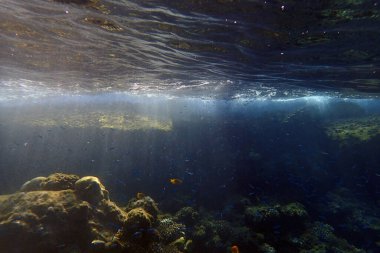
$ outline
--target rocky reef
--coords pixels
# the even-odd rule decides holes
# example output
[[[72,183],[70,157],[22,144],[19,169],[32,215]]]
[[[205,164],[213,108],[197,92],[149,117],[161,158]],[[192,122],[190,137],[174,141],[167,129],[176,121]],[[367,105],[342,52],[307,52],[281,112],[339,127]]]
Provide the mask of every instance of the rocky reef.
[[[198,211],[190,207],[185,207],[179,211],[175,216],[177,221],[185,223],[189,232],[188,236],[192,243],[190,252],[231,252],[231,246],[238,245],[240,252],[276,253],[277,252],[285,253],[296,252],[308,253],[315,252],[338,252],[363,253],[367,251],[358,248],[336,233],[337,232],[333,226],[313,218],[302,204],[294,202],[284,204],[276,203],[271,204],[265,203],[251,203],[245,199],[231,204],[230,214],[225,213],[223,220],[218,212],[214,213],[203,210]]]
[[[363,241],[373,249],[378,248],[380,220],[373,213],[371,207],[357,200],[345,189],[328,193],[324,204],[306,206],[298,202],[258,201],[254,202],[241,196],[236,196],[227,201],[223,210],[208,210],[202,207],[186,206],[174,213],[163,213],[153,199],[140,193],[129,201],[125,207],[120,207],[110,200],[110,195],[106,188],[96,176],[81,176],[56,173],[46,177],[37,177],[23,184],[19,192],[13,194],[0,196],[0,249],[12,253],[34,252],[43,253],[162,253],[222,253],[231,252],[232,245],[241,252],[274,253],[304,253],[341,252],[354,253],[375,252],[359,247]],[[349,238],[354,233],[356,240]]]
[[[135,203],[126,209],[119,207],[109,199],[109,193],[97,177],[89,176],[80,178],[75,175],[57,173],[46,177],[37,177],[27,182],[21,187],[20,191],[13,194],[0,196],[0,249],[13,253],[30,252],[48,253],[53,252],[68,252],[72,253],[87,252],[91,253],[102,252],[180,252],[177,247],[178,243],[173,243],[185,235],[178,233],[178,238],[173,235],[170,239],[161,240],[160,232],[170,230],[171,225],[157,219],[158,210],[157,205],[152,199],[148,197]]]

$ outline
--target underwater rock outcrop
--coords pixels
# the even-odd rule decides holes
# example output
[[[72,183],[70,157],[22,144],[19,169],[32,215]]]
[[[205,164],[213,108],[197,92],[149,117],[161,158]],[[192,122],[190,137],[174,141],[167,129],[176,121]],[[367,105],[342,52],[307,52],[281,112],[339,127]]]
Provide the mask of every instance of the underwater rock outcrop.
[[[22,185],[20,191],[26,192],[31,191],[45,190],[50,191],[56,191],[63,190],[72,189],[77,180],[79,180],[79,176],[60,173],[56,173],[52,174],[47,177],[38,177],[34,178],[29,181],[28,181]]]
[[[157,204],[152,198],[148,196],[145,196],[139,199],[135,199],[135,198],[129,201],[128,205],[124,208],[128,211],[137,208],[141,208],[145,210],[151,215],[152,215],[154,219],[156,219],[158,214],[159,214],[159,210]]]
[[[181,209],[175,214],[163,213],[159,210],[158,205],[151,197],[139,194],[128,202],[127,207],[121,208],[111,201],[107,189],[97,177],[89,176],[82,177],[60,173],[56,173],[46,177],[37,177],[25,183],[19,192],[13,194],[0,196],[0,252],[15,253],[124,253],[192,253],[205,252],[216,253],[229,252],[234,244],[242,252],[273,253],[277,252],[286,253],[335,252],[362,253],[367,252],[359,245],[364,241],[375,250],[379,239],[380,221],[377,217],[370,215],[370,207],[349,198],[346,190],[331,192],[326,196],[327,202],[320,206],[314,206],[325,219],[316,218],[313,210],[298,202],[283,203],[271,202],[252,202],[247,198],[235,199],[220,212],[188,206]],[[357,241],[349,236],[352,231],[356,231]],[[335,220],[339,220],[338,224],[345,224],[347,228],[338,227]],[[364,234],[361,228],[366,227]]]
[[[84,200],[88,201],[92,203],[97,203],[102,200],[109,200],[109,194],[107,190],[105,188],[103,184],[101,184],[98,178],[91,176],[87,176],[82,178],[75,182],[75,190],[76,194],[82,198]]]
[[[245,220],[248,226],[254,226],[255,228],[270,229],[274,225],[290,226],[294,228],[294,227],[299,226],[303,226],[304,222],[308,216],[307,212],[302,204],[296,202],[285,205],[278,205],[280,204],[272,205],[264,205],[252,206],[245,209]]]
[[[353,118],[335,121],[331,121],[327,126],[326,131],[327,135],[332,139],[337,141],[343,145],[349,145],[356,144],[362,142],[367,142],[377,137],[379,137],[380,133],[380,117],[362,117],[360,118]]]
[[[89,176],[80,178],[75,175],[57,173],[46,177],[37,177],[27,182],[21,187],[21,191],[13,194],[0,196],[0,247],[1,251],[13,253],[29,252],[50,253],[64,252],[77,253],[83,252],[87,253],[106,252],[114,253],[133,252],[179,252],[177,245],[163,244],[159,230],[155,228],[157,213],[150,214],[149,210],[145,210],[143,205],[139,207],[134,207],[127,211],[119,207],[109,199],[109,193],[97,177]]]

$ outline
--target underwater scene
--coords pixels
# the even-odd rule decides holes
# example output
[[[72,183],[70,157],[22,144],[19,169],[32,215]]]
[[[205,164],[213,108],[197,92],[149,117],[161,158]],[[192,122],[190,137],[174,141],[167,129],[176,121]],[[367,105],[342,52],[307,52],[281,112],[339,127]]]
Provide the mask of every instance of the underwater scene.
[[[181,1],[146,0],[0,0],[0,253],[380,253],[380,2],[365,0],[271,0],[191,0]]]

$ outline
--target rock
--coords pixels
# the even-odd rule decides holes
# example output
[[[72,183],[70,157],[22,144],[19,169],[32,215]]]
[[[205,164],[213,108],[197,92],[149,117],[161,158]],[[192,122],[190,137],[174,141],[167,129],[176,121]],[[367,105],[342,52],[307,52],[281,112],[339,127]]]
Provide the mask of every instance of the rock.
[[[75,182],[79,179],[79,176],[70,174],[56,173],[49,175],[46,179],[41,182],[41,190],[46,190],[57,191],[61,190],[74,189]]]
[[[184,207],[177,212],[175,216],[176,220],[181,221],[179,222],[183,223],[188,226],[195,225],[199,218],[200,214],[191,207]]]
[[[21,186],[20,191],[25,192],[41,190],[41,183],[45,181],[46,179],[46,177],[38,177],[31,179],[32,180],[26,182]]]
[[[97,177],[91,176],[87,176],[80,179],[75,182],[75,191],[78,196],[82,199],[88,201],[92,203],[97,203],[102,200],[109,200],[109,193],[101,183]]]
[[[12,253],[27,252],[76,252],[72,249],[81,249],[81,252],[121,252],[126,244],[127,237],[119,238],[115,242],[114,239],[116,234],[124,225],[127,216],[126,212],[121,209],[111,201],[102,201],[99,203],[94,203],[78,198],[76,190],[71,189],[54,191],[40,190],[36,191],[20,192],[8,195],[0,195],[0,251]],[[103,198],[108,198],[106,188],[100,186],[99,180],[96,185],[101,188],[100,192]],[[48,178],[41,178],[30,181],[37,182],[42,182]],[[37,189],[30,184],[26,189]],[[81,188],[79,183],[78,189],[85,191],[85,187]],[[94,191],[91,187],[86,192]],[[68,182],[58,180],[55,182]],[[93,177],[89,182],[94,182]],[[69,178],[65,176],[58,178]]]
[[[126,210],[130,210],[138,207],[142,208],[151,215],[152,215],[153,218],[156,219],[159,212],[159,210],[156,203],[155,202],[151,197],[147,196],[145,196],[145,197],[131,201],[126,208]]]
[[[173,242],[171,243],[175,246],[180,250],[184,250],[185,245],[186,243],[186,241],[185,236],[184,238],[183,236],[179,238]]]
[[[127,228],[136,229],[143,229],[148,228],[152,226],[153,218],[152,216],[143,209],[141,208],[134,208],[127,213],[127,217],[126,224]]]
[[[106,243],[104,241],[100,240],[93,240],[91,243],[90,250],[91,248],[91,252],[100,252],[104,251],[106,247]]]
[[[245,213],[245,218],[247,225],[267,224],[272,222],[280,217],[279,205],[270,206],[264,205],[260,205],[262,206],[253,206],[246,208]]]
[[[285,205],[265,205],[253,206],[246,208],[245,213],[245,220],[248,225],[261,225],[268,226],[275,223],[284,225],[288,225],[294,228],[296,224],[300,225],[308,218],[308,214],[303,205],[297,202],[293,202]]]
[[[280,210],[282,215],[283,215],[290,218],[294,218],[305,219],[308,215],[308,214],[303,205],[297,202],[292,202],[294,203],[290,203],[284,206],[281,206]]]
[[[55,173],[53,174],[52,174],[47,177],[37,177],[23,184],[20,190],[21,191],[25,192],[42,190],[53,191],[72,189],[74,189],[74,186],[75,182],[80,178],[76,175],[59,173]]]
[[[160,224],[170,232],[169,236],[174,239],[166,243],[161,238],[161,231],[154,227],[156,219],[141,207],[136,207],[127,212],[120,208],[109,199],[107,190],[96,177],[89,176],[73,181],[79,177],[72,175],[68,175],[57,173],[46,177],[42,177],[31,180],[21,188],[25,191],[7,195],[0,195],[0,251],[9,253],[32,252],[49,253],[53,252],[62,253],[78,253],[82,252],[93,253],[107,252],[112,253],[132,252],[139,253],[170,252],[179,252],[177,248],[169,243],[184,236],[184,227],[174,222]],[[144,202],[146,209],[157,208],[152,198],[146,198]],[[186,244],[181,243],[182,247]]]
[[[182,224],[175,222],[171,219],[167,218],[161,220],[158,227],[157,228],[161,236],[161,240],[165,243],[171,243],[177,239],[185,235],[184,230],[185,232],[185,226]]]

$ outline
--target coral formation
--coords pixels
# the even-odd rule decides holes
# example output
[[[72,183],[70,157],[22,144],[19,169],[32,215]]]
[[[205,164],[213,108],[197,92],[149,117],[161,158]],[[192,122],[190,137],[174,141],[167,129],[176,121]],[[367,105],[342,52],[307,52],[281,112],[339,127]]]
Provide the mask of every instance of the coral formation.
[[[311,210],[299,202],[286,203],[251,201],[244,197],[234,196],[221,212],[186,206],[173,214],[163,213],[158,209],[158,205],[149,195],[131,199],[125,208],[120,208],[110,200],[108,191],[97,177],[87,176],[80,178],[75,175],[56,173],[46,177],[37,177],[24,184],[19,192],[9,195],[0,196],[0,249],[6,249],[9,253],[28,252],[51,253],[104,253],[192,253],[203,252],[220,253],[230,251],[233,244],[242,252],[274,253],[278,252],[285,253],[298,252],[302,253],[333,252],[362,253],[368,252],[356,245],[364,241],[373,249],[378,248],[380,225],[380,219],[370,213],[371,207],[352,198],[352,194],[346,189],[342,188],[337,191],[327,193],[324,205],[313,205],[324,218],[314,216],[315,210]],[[353,233],[357,239],[348,240],[340,236]],[[335,224],[345,224],[344,228]]]
[[[75,193],[83,199],[93,203],[97,203],[103,199],[107,200],[109,199],[109,195],[103,184],[101,184],[98,178],[91,176],[87,176],[80,179],[75,182]]]
[[[364,253],[365,251],[357,248],[350,244],[345,240],[337,237],[334,233],[334,229],[330,225],[319,222],[314,222],[311,226],[299,239],[299,243],[301,247],[300,253],[319,252],[336,252],[359,253]]]
[[[37,177],[23,184],[20,190],[25,192],[30,191],[44,190],[49,191],[49,190],[54,191],[72,189],[75,183],[79,178],[77,175],[72,175],[60,173],[56,173],[52,174],[47,177]]]
[[[178,211],[175,216],[175,219],[179,221],[180,221],[186,225],[190,226],[195,224],[198,220],[199,218],[199,214],[194,208],[190,207],[184,207]]]
[[[130,229],[137,228],[144,228],[142,229],[148,228],[152,226],[153,218],[148,212],[141,208],[134,208],[127,213],[127,216],[126,227]]]
[[[294,203],[290,203],[286,205],[281,205],[277,204],[273,205],[262,205],[247,207],[244,214],[246,223],[248,226],[252,226],[257,229],[266,231],[274,226],[291,227],[294,229],[297,227],[302,227],[305,220],[308,216],[307,212],[302,204],[296,202]]]
[[[75,175],[69,175],[58,173],[45,177],[40,177],[30,180],[22,186],[22,191],[9,195],[0,195],[0,248],[12,253],[27,252],[51,253],[55,252],[87,252],[91,253],[104,252],[118,253],[129,252],[180,252],[179,248],[191,248],[191,242],[185,239],[184,229],[180,224],[160,222],[158,229],[154,228],[158,210],[156,205],[152,208],[154,201],[149,197],[145,197],[147,203],[146,207],[154,212],[154,216],[144,209],[144,205],[134,207],[128,212],[118,207],[114,202],[110,201],[108,192],[98,178],[90,176],[80,178]],[[172,241],[180,239],[185,241],[182,243]]]
[[[166,243],[172,243],[185,235],[185,226],[182,224],[176,222],[169,218],[165,218],[161,220],[160,220],[159,224],[157,228],[160,233],[162,241]]]
[[[375,137],[380,135],[380,117],[370,117],[366,118],[348,119],[345,120],[334,121],[329,124],[326,131],[329,137],[333,139],[339,141],[343,144],[347,144],[354,143],[358,141],[363,142],[367,141]]]
[[[135,198],[129,201],[128,205],[125,208],[127,211],[139,207],[144,209],[145,210],[156,219],[159,212],[159,210],[157,204],[152,198],[148,196],[145,196],[139,199],[135,199]]]

